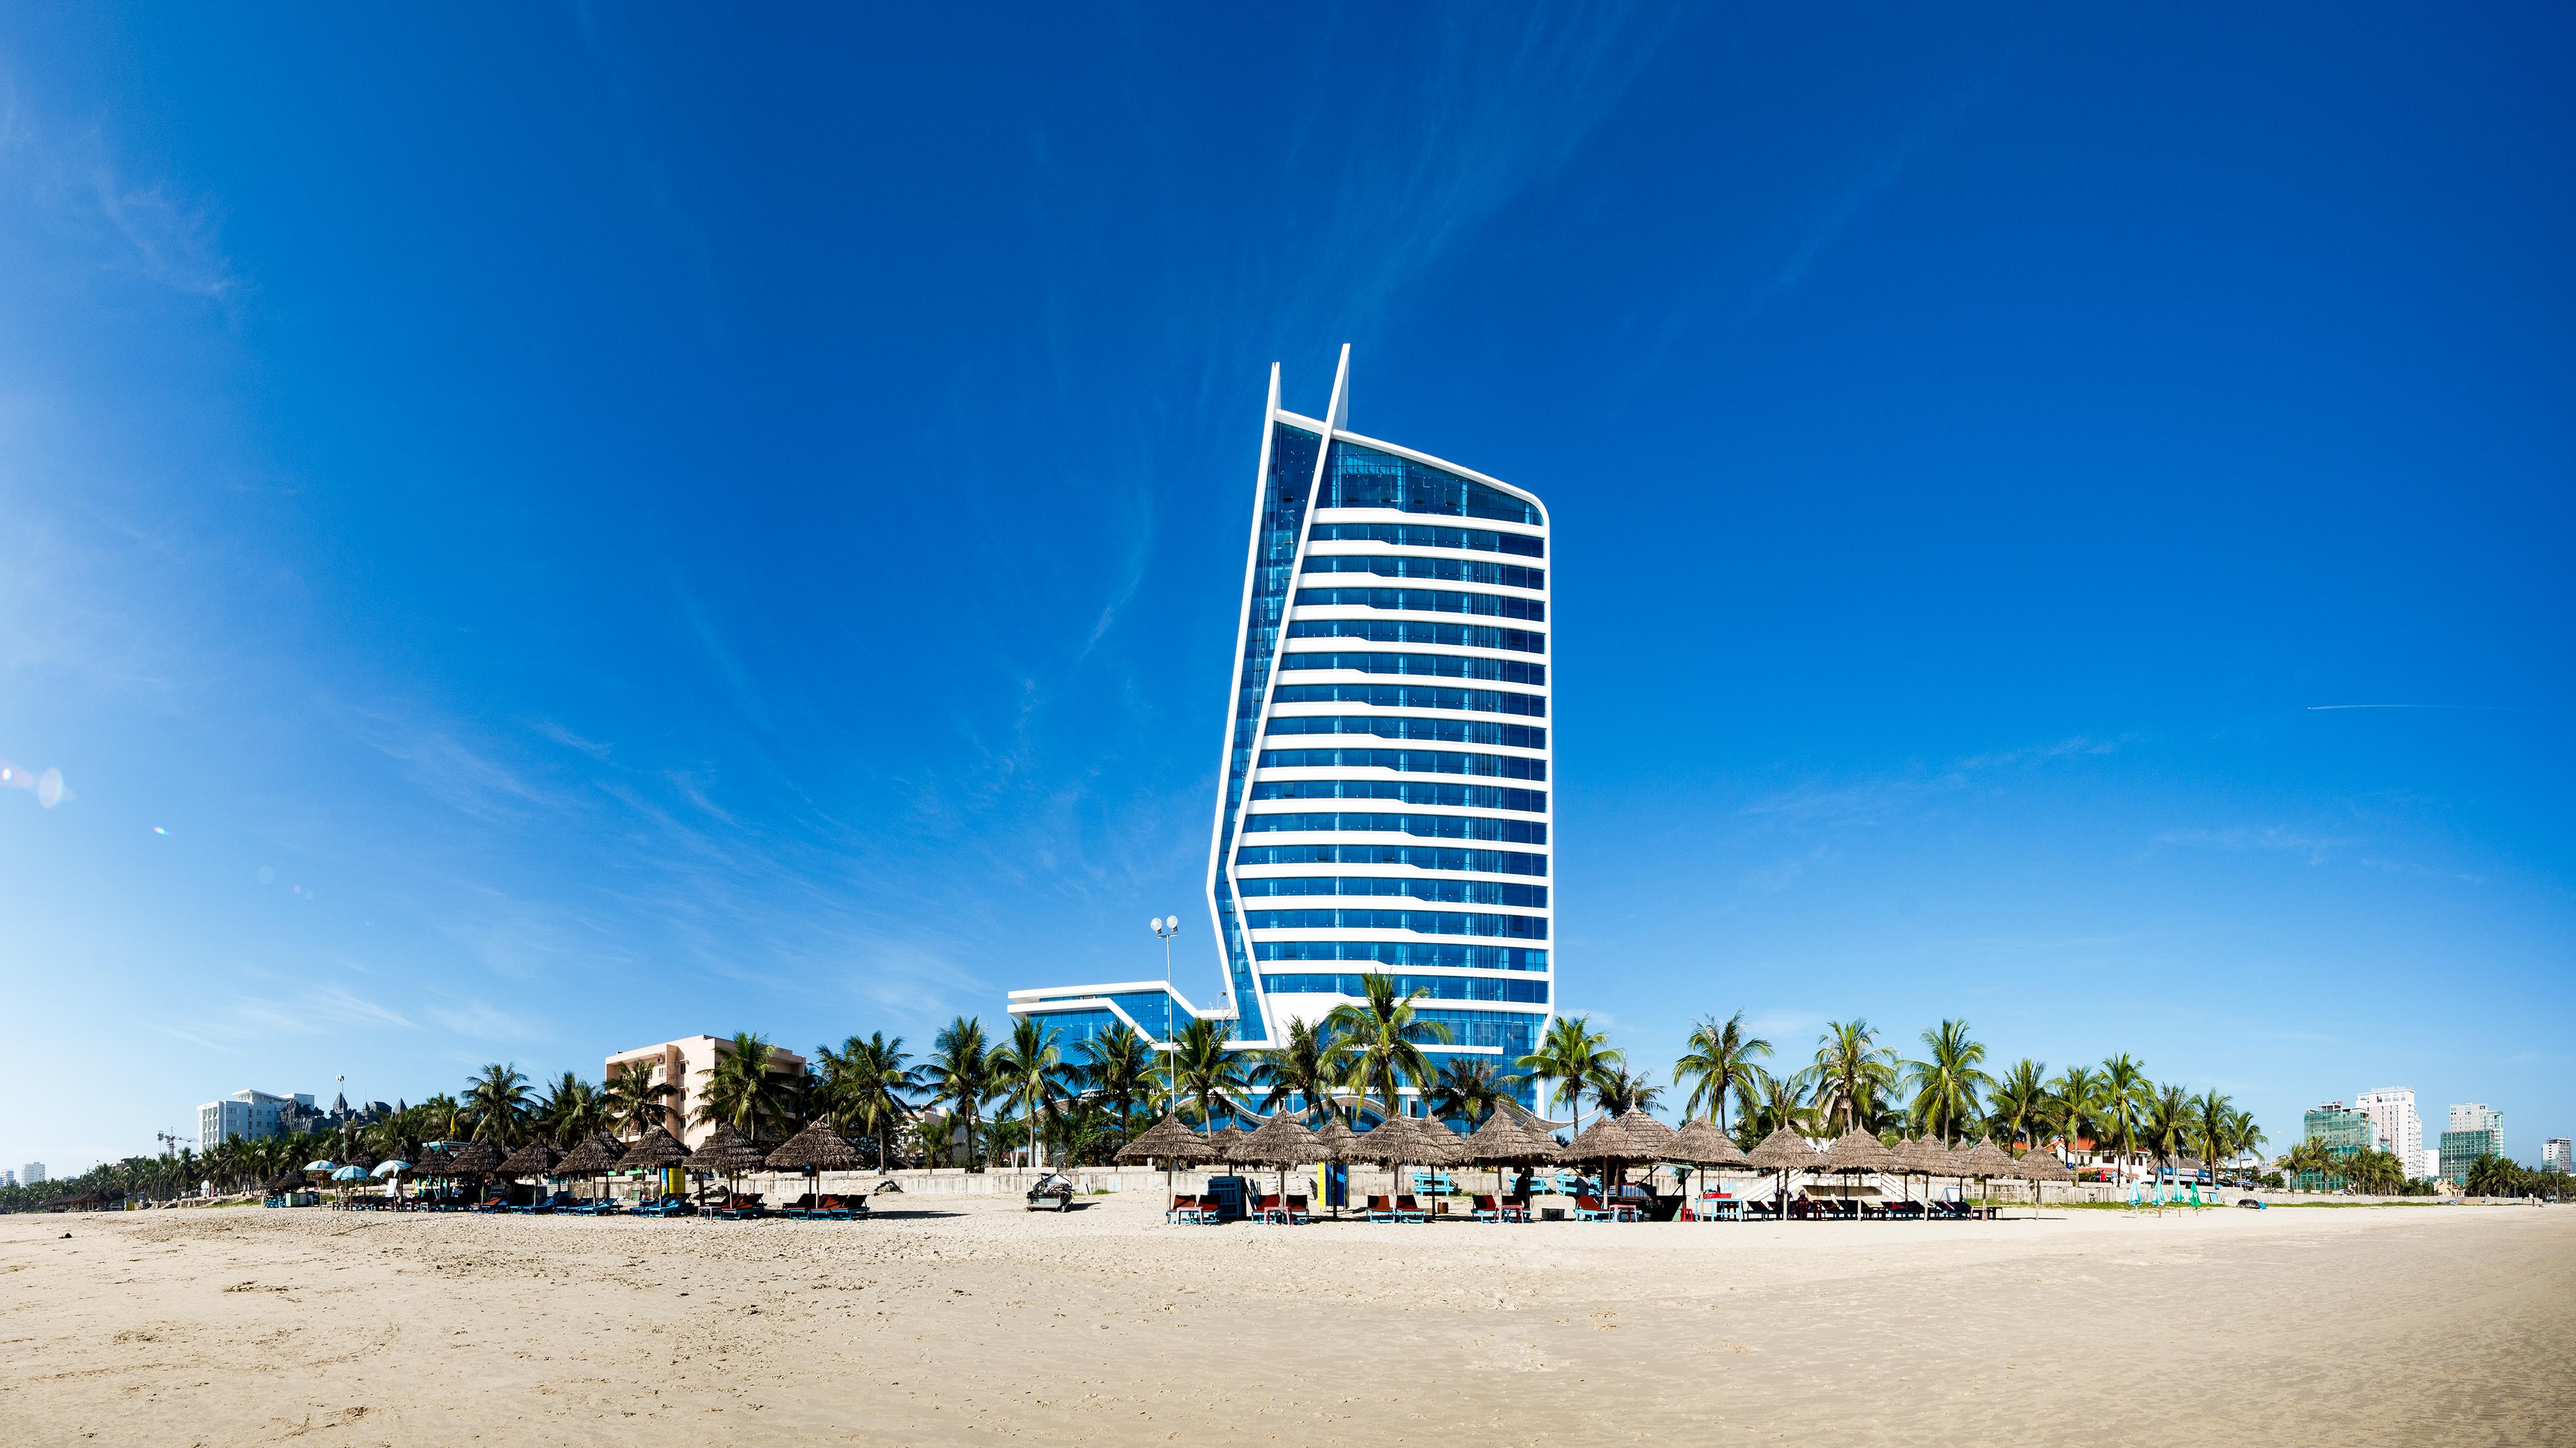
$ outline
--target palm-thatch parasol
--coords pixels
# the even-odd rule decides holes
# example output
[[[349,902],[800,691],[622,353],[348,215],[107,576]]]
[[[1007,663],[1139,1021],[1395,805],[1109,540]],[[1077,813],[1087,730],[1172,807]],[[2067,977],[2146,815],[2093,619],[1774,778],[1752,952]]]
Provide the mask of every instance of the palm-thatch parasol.
[[[1526,1128],[1509,1111],[1497,1110],[1462,1145],[1464,1163],[1493,1166],[1497,1171],[1497,1196],[1509,1195],[1501,1180],[1501,1169],[1510,1166],[1530,1167],[1555,1162],[1559,1150],[1554,1140]]]
[[[2017,1172],[2032,1183],[2034,1216],[2042,1201],[2041,1184],[2047,1182],[2073,1182],[2074,1174],[2054,1153],[2042,1148],[2036,1148],[2016,1163]]]
[[[1207,1142],[1174,1114],[1168,1115],[1131,1141],[1117,1153],[1116,1159],[1123,1164],[1159,1160],[1166,1168],[1168,1198],[1175,1167],[1206,1160]]]
[[[1616,1123],[1621,1133],[1635,1149],[1645,1154],[1642,1159],[1649,1169],[1649,1189],[1656,1164],[1669,1159],[1675,1131],[1641,1108],[1632,1108],[1618,1116]]]
[[[466,1141],[466,1147],[448,1159],[448,1171],[460,1177],[472,1177],[479,1181],[500,1169],[500,1148],[486,1141]]]
[[[1949,1151],[1942,1143],[1928,1136],[1920,1136],[1900,1141],[1892,1150],[1901,1171],[1907,1178],[1920,1173],[1926,1180],[1926,1197],[1928,1201],[1933,1177],[1947,1172],[1949,1165]]]
[[[1230,1167],[1247,1159],[1242,1154],[1250,1135],[1238,1127],[1230,1124],[1208,1133],[1208,1149],[1217,1163]]]
[[[1442,1166],[1456,1164],[1465,1154],[1455,1134],[1444,1127],[1432,1127],[1418,1119],[1401,1113],[1385,1118],[1369,1132],[1355,1136],[1343,1153],[1345,1159],[1386,1167],[1400,1192],[1403,1165]]]
[[[1853,1129],[1829,1143],[1816,1162],[1817,1169],[1850,1176],[1865,1172],[1892,1172],[1899,1169],[1898,1158],[1872,1135]]]
[[[1749,1166],[1749,1161],[1741,1148],[1709,1118],[1693,1118],[1677,1130],[1665,1148],[1665,1159],[1700,1167],[1702,1183],[1713,1180],[1717,1169]]]
[[[807,1194],[819,1196],[819,1174],[824,1171],[846,1171],[855,1169],[861,1162],[860,1152],[826,1123],[817,1120],[767,1155],[766,1164],[772,1171],[798,1171],[807,1177]]]
[[[664,1127],[657,1127],[628,1149],[618,1163],[621,1168],[645,1171],[667,1170],[692,1163],[693,1153]],[[661,1195],[658,1187],[652,1195]]]
[[[1281,1196],[1285,1196],[1285,1173],[1289,1166],[1325,1160],[1327,1149],[1322,1141],[1290,1112],[1282,1110],[1250,1134],[1243,1146],[1246,1163],[1273,1165],[1279,1169]]]
[[[2021,1175],[2021,1164],[1996,1144],[1990,1136],[1971,1147],[1955,1168],[1965,1176],[1972,1176],[1982,1181],[1997,1178],[2015,1178]]]
[[[535,1138],[499,1162],[494,1169],[498,1174],[514,1179],[521,1177],[543,1177],[552,1175],[563,1154],[549,1142]]]
[[[725,1177],[730,1185],[735,1178],[761,1168],[766,1155],[752,1140],[730,1124],[718,1122],[705,1141],[693,1151],[690,1164],[693,1170]]]
[[[618,1168],[625,1153],[623,1146],[605,1132],[595,1133],[581,1142],[557,1164],[558,1173],[568,1177],[603,1177]]]
[[[1817,1153],[1813,1144],[1793,1128],[1784,1125],[1767,1136],[1748,1154],[1748,1164],[1761,1170],[1777,1172],[1776,1201],[1779,1212],[1785,1217],[1786,1190],[1790,1172],[1811,1169],[1815,1166]]]
[[[266,1195],[275,1196],[286,1195],[306,1189],[305,1173],[299,1171],[282,1172],[265,1184]]]

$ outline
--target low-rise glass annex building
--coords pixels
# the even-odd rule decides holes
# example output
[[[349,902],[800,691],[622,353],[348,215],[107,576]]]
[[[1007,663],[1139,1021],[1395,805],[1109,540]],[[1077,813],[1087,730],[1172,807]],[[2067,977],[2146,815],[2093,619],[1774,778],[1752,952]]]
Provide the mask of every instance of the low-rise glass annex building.
[[[1225,999],[1202,1009],[1159,979],[1012,991],[1009,1012],[1049,1023],[1069,1060],[1089,1038],[1122,1022],[1162,1047],[1194,1016],[1221,1020],[1235,1049],[1264,1049],[1360,993],[1364,973],[1387,973],[1449,1040],[1424,1044],[1435,1070],[1452,1057],[1482,1058],[1504,1073],[1541,1038],[1554,1008],[1548,517],[1534,494],[1449,462],[1347,429],[1349,354],[1345,346],[1323,419],[1284,411],[1274,363],[1255,479],[1251,531],[1206,879],[1209,918],[1223,965]]]

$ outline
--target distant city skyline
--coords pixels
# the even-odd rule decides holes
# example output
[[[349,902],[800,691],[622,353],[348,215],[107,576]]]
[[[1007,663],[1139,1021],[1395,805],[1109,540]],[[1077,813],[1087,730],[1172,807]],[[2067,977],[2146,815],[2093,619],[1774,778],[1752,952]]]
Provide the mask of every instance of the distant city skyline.
[[[497,1061],[544,1079],[640,1043],[752,1031],[795,1053],[881,1030],[913,1048],[1030,983],[1160,981],[1166,918],[1182,988],[1210,1000],[1229,966],[1204,900],[1268,364],[1283,362],[1282,408],[1316,418],[1349,341],[1353,431],[1420,445],[1546,500],[1551,642],[1549,1010],[1583,1016],[1664,1086],[1694,1018],[1737,1013],[1796,1070],[1831,1023],[1866,1020],[1895,1052],[1962,1018],[1996,1070],[2133,1056],[2155,1080],[2232,1096],[2282,1149],[2324,1096],[2403,1081],[2419,1103],[2491,1102],[2518,1162],[2576,1120],[2576,891],[2576,569],[2576,267],[2576,118],[2560,93],[2576,12],[2392,11],[2332,24],[2296,12],[1888,11],[1859,26],[1806,10],[1371,7],[1334,12],[1331,47],[1279,45],[1276,15],[1215,7],[1122,26],[1067,8],[984,27],[939,8],[713,19],[646,9],[403,15],[21,6],[0,14],[0,519],[0,867],[17,902],[0,970],[13,1021],[0,1151],[64,1165],[148,1153],[243,1086],[419,1102]]]

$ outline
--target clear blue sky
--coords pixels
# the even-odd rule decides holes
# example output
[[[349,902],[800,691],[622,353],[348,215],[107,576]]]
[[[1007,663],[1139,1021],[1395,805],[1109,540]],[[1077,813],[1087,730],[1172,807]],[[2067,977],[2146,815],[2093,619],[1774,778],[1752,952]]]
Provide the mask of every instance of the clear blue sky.
[[[1688,1015],[1746,1009],[1796,1058],[1827,1019],[1863,1015],[1896,1041],[1963,1014],[2001,1062],[2138,1053],[2155,1076],[2231,1091],[2284,1143],[2307,1104],[2385,1084],[2503,1108],[2518,1156],[2576,1128],[2576,689],[2576,507],[2576,40],[2564,8],[2071,17],[2060,8],[1766,14],[1447,7],[1203,15],[1167,7],[744,21],[622,8],[248,14],[11,4],[0,24],[0,757],[69,791],[0,790],[0,1163],[120,1156],[237,1087],[420,1099],[489,1059],[551,1073],[671,1035],[756,1029],[792,1046],[1000,1011],[1006,988],[1159,972],[1147,914],[1180,913],[1184,985],[1215,989],[1201,883],[1266,366],[1283,360],[1290,405],[1320,410],[1336,345],[1354,343],[1354,424],[1538,490],[1557,527],[1561,996],[1665,1076]]]

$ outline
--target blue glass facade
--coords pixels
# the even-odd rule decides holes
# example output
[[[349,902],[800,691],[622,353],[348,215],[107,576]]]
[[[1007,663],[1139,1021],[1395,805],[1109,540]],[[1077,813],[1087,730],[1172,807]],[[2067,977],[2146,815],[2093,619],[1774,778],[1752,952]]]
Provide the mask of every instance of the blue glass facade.
[[[1546,685],[1546,665],[1511,659],[1494,659],[1457,655],[1428,655],[1374,652],[1289,652],[1279,664],[1282,671],[1311,670],[1347,670],[1373,674],[1412,675],[1473,679],[1529,685]]]
[[[1509,692],[1422,685],[1352,683],[1296,684],[1282,682],[1274,688],[1274,704],[1339,703],[1391,708],[1434,709],[1507,714],[1535,718],[1548,717],[1545,696]]]
[[[1423,846],[1342,843],[1244,846],[1236,852],[1239,866],[1314,864],[1322,863],[1400,865],[1425,870],[1544,876],[1548,867],[1546,856],[1532,853]]]
[[[1526,1053],[1553,1014],[1550,772],[1547,514],[1529,493],[1346,430],[1346,370],[1320,421],[1280,409],[1275,377],[1254,489],[1252,531],[1210,856],[1209,899],[1229,1007],[1194,1012],[1224,1021],[1238,1049],[1274,1045],[1290,1020],[1313,1021],[1361,989],[1363,972],[1386,971],[1427,999],[1417,1018],[1443,1024],[1455,1038],[1437,1050],[1486,1062]],[[1069,1049],[1123,1019],[1157,1040],[1173,1037],[1195,1009],[1156,984],[1017,993],[1011,1010],[1049,1020]]]
[[[1245,833],[1283,832],[1399,833],[1419,838],[1458,838],[1544,846],[1547,842],[1547,824],[1537,821],[1450,815],[1419,815],[1386,813],[1262,812],[1245,817]]]

